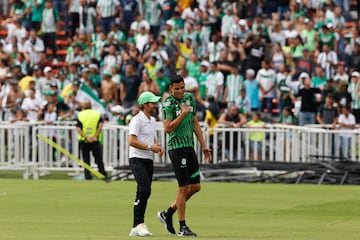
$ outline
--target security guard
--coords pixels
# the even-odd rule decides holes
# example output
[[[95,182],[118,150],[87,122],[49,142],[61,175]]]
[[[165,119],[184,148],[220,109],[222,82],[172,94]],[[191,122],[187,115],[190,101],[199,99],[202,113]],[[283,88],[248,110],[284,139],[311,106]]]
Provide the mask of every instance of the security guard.
[[[102,150],[101,145],[99,141],[99,137],[103,126],[103,121],[99,112],[95,110],[91,109],[91,105],[90,101],[86,101],[80,104],[82,110],[79,113],[77,119],[77,129],[79,142],[84,162],[90,165],[90,152],[91,150],[94,157],[100,173],[102,173],[107,180],[107,174],[105,170],[103,161],[102,156]],[[92,178],[91,173],[85,169],[85,180],[91,180]]]

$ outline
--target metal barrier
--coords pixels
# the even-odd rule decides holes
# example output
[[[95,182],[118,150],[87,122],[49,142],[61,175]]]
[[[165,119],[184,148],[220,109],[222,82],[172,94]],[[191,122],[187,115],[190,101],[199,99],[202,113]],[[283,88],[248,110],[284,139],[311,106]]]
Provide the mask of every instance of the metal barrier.
[[[26,179],[29,177],[31,170],[30,171],[31,164],[29,160],[30,158],[30,153],[31,145],[29,141],[30,139],[30,133],[31,125],[24,123],[13,124],[9,123],[4,123],[0,125],[0,170],[23,170],[23,178]]]
[[[202,126],[205,140],[213,151],[213,164],[242,160],[257,160],[310,163],[319,160],[335,161],[340,160],[350,160],[360,162],[359,146],[360,140],[360,131],[327,130],[320,128],[316,125],[303,127],[276,124],[268,125],[266,129],[240,128],[229,128],[219,125],[212,129]],[[14,124],[0,123],[0,170],[24,170],[23,178],[27,178],[32,175],[34,179],[53,171],[65,170],[80,174],[82,168],[45,142],[38,140],[37,134],[41,134],[49,138],[73,154],[81,159],[76,129],[74,122],[59,122],[52,125],[41,123],[32,124],[26,123],[18,123]],[[103,159],[107,171],[113,171],[116,167],[129,166],[128,151],[129,130],[127,126],[121,126],[109,123],[104,125],[103,132]],[[161,145],[166,149],[168,137],[163,128],[162,123],[157,122],[157,138]],[[164,165],[171,164],[167,151],[163,156],[155,155],[154,163]],[[197,140],[195,146],[199,161],[203,164],[201,147]],[[92,166],[96,167],[92,158]]]

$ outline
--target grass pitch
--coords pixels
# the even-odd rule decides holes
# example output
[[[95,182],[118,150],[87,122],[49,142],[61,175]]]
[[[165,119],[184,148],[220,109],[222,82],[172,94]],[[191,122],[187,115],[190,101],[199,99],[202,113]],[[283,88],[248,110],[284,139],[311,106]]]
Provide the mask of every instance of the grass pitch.
[[[356,186],[283,185],[259,184],[220,183],[203,183],[202,191],[191,199],[187,207],[187,222],[191,229],[199,235],[199,239],[214,239],[225,240],[229,239],[264,240],[315,240],[319,239],[330,240],[344,240],[359,239],[360,215],[360,188]],[[128,236],[132,222],[132,204],[134,200],[136,184],[132,181],[105,183],[98,181],[40,180],[0,179],[0,240],[112,240],[135,239]],[[156,212],[167,208],[175,196],[177,185],[173,182],[154,182],[152,195],[149,201],[146,217],[146,223],[155,236],[150,239],[175,239],[179,237],[167,233],[156,217]],[[175,228],[178,229],[177,214],[174,218]]]

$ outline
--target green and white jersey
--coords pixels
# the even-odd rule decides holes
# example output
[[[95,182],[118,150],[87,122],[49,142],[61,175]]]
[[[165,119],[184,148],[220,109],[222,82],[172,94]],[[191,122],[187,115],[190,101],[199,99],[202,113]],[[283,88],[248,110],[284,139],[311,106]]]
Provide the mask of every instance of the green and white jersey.
[[[350,82],[348,87],[348,91],[351,95],[352,99],[351,105],[352,109],[360,109],[360,99],[359,95],[360,91],[360,87],[355,84],[352,82]]]
[[[194,129],[194,116],[196,116],[196,104],[194,96],[191,93],[185,92],[182,99],[177,99],[171,95],[167,98],[163,104],[162,113],[163,111],[163,119],[169,120],[173,120],[181,114],[181,106],[185,104],[192,107],[192,111],[187,114],[183,119],[177,128],[173,131],[169,133],[168,144],[168,150],[171,150],[186,147],[194,147],[194,135],[193,137]]]
[[[239,74],[235,75],[233,74],[229,74],[231,75],[228,75],[225,82],[225,86],[227,87],[227,101],[230,102],[235,102],[236,98],[240,95],[240,91],[243,87],[244,83],[243,81],[244,81],[243,77]]]
[[[43,11],[42,16],[42,32],[45,33],[52,33],[56,32],[57,24],[57,23],[59,20],[59,16],[58,11],[52,8],[46,9],[46,7]]]
[[[160,18],[162,10],[162,8],[159,2],[155,0],[146,0],[145,3],[144,7],[145,11],[145,20],[152,26],[159,26],[160,24]]]
[[[109,35],[112,35],[116,41],[120,42],[121,43],[125,43],[126,41],[126,37],[125,33],[119,30],[116,32],[113,31],[109,32]]]
[[[115,13],[116,12],[116,8],[120,5],[120,2],[117,0],[99,0],[97,4],[97,8],[99,8],[101,12],[101,17],[104,18],[112,17]]]

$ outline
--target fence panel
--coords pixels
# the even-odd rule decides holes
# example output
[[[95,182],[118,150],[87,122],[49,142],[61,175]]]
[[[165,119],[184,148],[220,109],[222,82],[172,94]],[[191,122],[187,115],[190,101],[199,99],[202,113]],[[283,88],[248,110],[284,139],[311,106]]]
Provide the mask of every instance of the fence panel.
[[[344,160],[360,161],[359,145],[360,141],[360,130],[354,130],[350,131],[321,129],[316,125],[302,127],[274,124],[265,129],[241,128],[227,128],[220,125],[212,129],[202,126],[205,140],[212,149],[213,157],[213,164],[241,160],[260,160],[294,162],[301,162],[306,163],[321,160],[329,160],[333,161]],[[24,179],[33,174],[35,179],[41,174],[46,174],[50,171],[65,170],[74,171],[77,175],[83,169],[64,155],[53,149],[53,147],[37,138],[37,134],[41,134],[49,138],[77,157],[81,158],[76,129],[74,122],[61,122],[54,125],[45,125],[41,123],[32,124],[20,123],[14,124],[4,123],[0,124],[0,170],[24,170]],[[103,157],[106,170],[111,171],[117,166],[129,166],[129,157],[128,153],[129,139],[128,126],[121,126],[113,124],[105,124],[103,130]],[[166,149],[168,137],[161,123],[157,122],[157,139],[161,145],[165,147],[165,153],[162,157],[155,153],[154,163],[166,165],[171,163]],[[195,149],[198,155],[198,159],[202,162],[202,148],[196,140]],[[96,168],[93,158],[91,164]]]
[[[23,178],[29,178],[29,173],[30,161],[29,163],[30,155],[30,141],[29,143],[30,135],[30,125],[26,123],[16,124],[4,123],[0,125],[0,170],[24,170]]]

